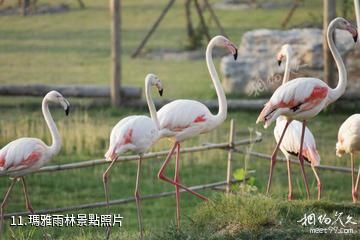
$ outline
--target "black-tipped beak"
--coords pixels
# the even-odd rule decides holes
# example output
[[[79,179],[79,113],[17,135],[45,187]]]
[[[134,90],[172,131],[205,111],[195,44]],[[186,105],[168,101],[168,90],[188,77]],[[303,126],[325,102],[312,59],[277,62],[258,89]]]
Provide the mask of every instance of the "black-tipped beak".
[[[353,39],[356,44],[358,38],[358,34],[357,33],[354,37],[353,35]]]
[[[70,109],[69,105],[65,110],[66,117],[67,116],[68,116]]]
[[[281,60],[278,60],[278,66],[280,66],[282,62]]]
[[[238,55],[238,51],[235,47],[235,53],[233,55],[235,62],[237,59]]]
[[[160,96],[164,95],[163,94],[163,89],[162,89],[158,91]]]

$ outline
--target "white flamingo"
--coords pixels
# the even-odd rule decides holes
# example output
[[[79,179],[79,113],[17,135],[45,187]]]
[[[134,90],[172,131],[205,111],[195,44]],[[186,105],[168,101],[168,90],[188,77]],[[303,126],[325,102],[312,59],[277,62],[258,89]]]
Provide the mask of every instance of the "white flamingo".
[[[288,178],[289,190],[288,196],[288,200],[292,200],[292,180],[291,176],[290,155],[298,156],[299,152],[301,133],[301,121],[293,120],[289,125],[282,142],[280,146],[280,150],[282,151],[286,158],[287,162]],[[319,177],[314,166],[318,166],[320,163],[320,156],[316,148],[315,138],[308,127],[306,127],[305,131],[302,155],[304,159],[310,162],[314,174],[317,181],[318,189],[318,200],[320,200],[321,194],[321,182]],[[289,81],[290,73],[290,61],[292,57],[292,47],[288,44],[284,44],[281,49],[277,56],[279,65],[280,65],[284,58],[286,59],[284,75],[282,85]],[[287,120],[284,116],[279,116],[276,120],[276,125],[274,129],[274,135],[277,143],[280,141],[281,132],[284,128]]]
[[[351,157],[352,179],[352,196],[354,204],[357,200],[357,194],[358,186],[360,175],[360,165],[359,167],[358,176],[357,174],[356,185],[354,182],[354,156],[356,152],[360,150],[360,114],[354,114],[347,118],[344,122],[339,129],[338,134],[338,141],[336,144],[336,152],[337,156],[341,157],[345,153],[349,153]]]
[[[334,89],[330,88],[327,84],[319,79],[313,78],[297,78],[282,85],[276,90],[261,112],[256,123],[265,122],[265,128],[266,128],[281,115],[285,116],[287,120],[277,145],[271,157],[271,162],[267,192],[269,192],[273,171],[274,165],[276,161],[276,155],[285,133],[288,126],[292,120],[298,120],[303,122],[299,152],[303,152],[303,143],[306,124],[306,120],[313,118],[324,108],[338,99],[345,91],[347,83],[347,73],[342,59],[334,43],[333,37],[333,33],[336,27],[337,28],[349,31],[352,35],[355,42],[357,39],[357,29],[344,18],[338,17],[331,21],[327,30],[327,38],[329,46],[338,68],[339,74],[339,81],[337,87]],[[301,170],[305,181],[308,199],[310,196],[308,185],[303,164],[304,159],[302,154],[299,154],[299,158],[301,166]]]
[[[17,180],[21,180],[22,181],[24,196],[25,194],[26,208],[32,213],[34,213],[28,194],[27,188],[24,177],[25,175],[38,169],[50,161],[52,157],[60,152],[61,144],[61,139],[57,128],[48,108],[49,102],[59,103],[65,110],[67,116],[69,112],[69,103],[61,94],[56,91],[50,91],[44,98],[42,102],[42,109],[43,115],[48,126],[52,137],[52,145],[50,146],[46,145],[42,140],[35,138],[19,138],[9,143],[0,150],[0,175],[9,175],[12,181],[7,191],[4,196],[1,206],[1,213],[0,234],[3,223],[5,206],[12,189]]]
[[[111,163],[103,174],[103,181],[107,206],[109,209],[108,182],[108,178],[109,172],[115,163],[119,155],[126,152],[131,151],[139,155],[135,191],[135,196],[137,209],[137,213],[140,236],[143,239],[142,215],[141,217],[140,194],[139,188],[141,164],[143,155],[160,137],[159,124],[156,111],[155,106],[151,97],[151,86],[156,86],[161,97],[163,91],[162,84],[159,78],[153,74],[148,74],[145,79],[145,88],[146,98],[151,117],[140,115],[129,116],[119,121],[111,131],[109,148],[105,155],[107,160],[111,161]]]
[[[158,116],[161,130],[163,131],[163,136],[174,139],[174,144],[164,162],[158,173],[158,178],[175,185],[176,189],[177,225],[180,226],[180,198],[179,187],[180,187],[187,191],[204,200],[207,200],[207,198],[189,189],[185,186],[179,183],[179,174],[180,142],[203,133],[209,132],[217,127],[226,119],[227,113],[227,103],[225,94],[218,77],[212,58],[212,51],[214,46],[225,47],[234,55],[235,61],[237,57],[237,49],[234,44],[224,37],[222,36],[215,36],[209,43],[206,50],[206,58],[207,66],[217,94],[219,105],[219,112],[214,116],[205,105],[197,101],[184,99],[176,100],[169,103],[162,107],[158,112]],[[164,172],[171,158],[175,151],[175,148],[177,153],[176,156],[175,176],[174,180],[164,176]]]

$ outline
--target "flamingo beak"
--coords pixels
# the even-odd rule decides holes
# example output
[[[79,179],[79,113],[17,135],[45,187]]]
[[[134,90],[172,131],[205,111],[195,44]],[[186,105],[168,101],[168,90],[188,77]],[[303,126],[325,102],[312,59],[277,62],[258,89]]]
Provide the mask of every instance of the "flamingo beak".
[[[282,60],[281,59],[276,62],[278,62],[278,66],[281,66]]]
[[[65,113],[67,117],[68,115],[70,110],[70,106],[66,106],[68,107],[65,109]]]
[[[235,53],[233,55],[235,62],[237,60],[238,54],[238,50],[239,49],[235,48]]]
[[[163,94],[163,89],[159,89],[161,90],[158,90],[160,96],[164,95]]]
[[[358,34],[357,33],[354,37],[353,35],[354,42],[356,43],[358,38]]]
[[[358,38],[358,32],[356,27],[352,25],[350,25],[345,29],[347,30],[352,34],[354,42],[356,43]]]

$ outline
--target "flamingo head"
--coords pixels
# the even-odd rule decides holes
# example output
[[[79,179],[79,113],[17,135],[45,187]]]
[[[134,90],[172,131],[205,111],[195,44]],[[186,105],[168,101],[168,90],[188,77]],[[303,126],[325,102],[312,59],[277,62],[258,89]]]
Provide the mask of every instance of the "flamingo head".
[[[50,102],[59,103],[64,109],[67,116],[69,113],[70,107],[70,103],[58,92],[54,90],[46,94],[45,99]]]
[[[158,90],[160,96],[162,96],[163,92],[162,82],[161,81],[158,77],[157,75],[151,73],[146,76],[146,78],[149,82],[150,81],[151,86],[155,86]]]
[[[336,154],[338,157],[342,157],[343,154],[345,154],[345,150],[343,148],[341,143],[339,142],[337,142],[336,145]]]
[[[356,27],[347,20],[341,17],[337,17],[331,22],[335,22],[337,28],[348,31],[348,32],[352,34],[355,43],[357,40],[358,36],[358,32]]]
[[[225,37],[220,35],[219,36],[215,36],[211,41],[212,41],[214,45],[221,47],[226,47],[233,56],[235,61],[237,58],[238,54],[238,50],[235,44],[234,44],[229,40]]]
[[[292,53],[292,49],[290,45],[289,44],[285,44],[280,48],[282,49],[278,52],[277,57],[277,61],[279,66],[280,66],[283,60],[287,57],[291,58],[290,57],[290,56]]]

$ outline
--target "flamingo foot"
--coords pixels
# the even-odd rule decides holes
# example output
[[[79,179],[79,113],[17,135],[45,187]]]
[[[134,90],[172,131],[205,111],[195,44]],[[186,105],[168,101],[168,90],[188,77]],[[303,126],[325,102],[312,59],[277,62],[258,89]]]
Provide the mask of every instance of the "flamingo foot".
[[[318,186],[318,196],[317,200],[320,200],[321,198],[321,189],[322,187],[320,183],[316,186]]]
[[[357,199],[358,195],[356,190],[354,189],[353,188],[352,195],[353,203],[356,203],[357,201]]]
[[[288,195],[288,201],[294,200],[293,199],[293,195],[294,194],[290,193]]]

